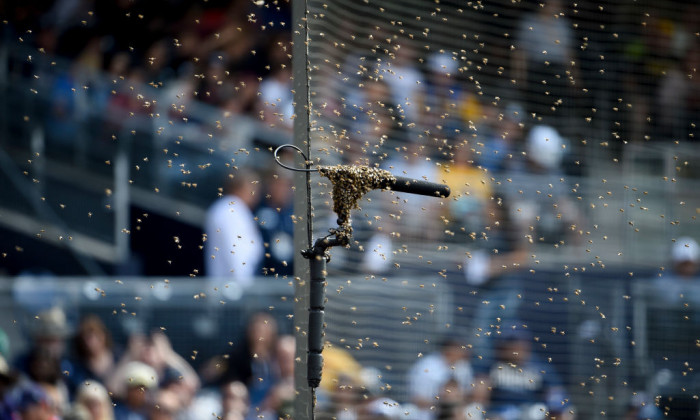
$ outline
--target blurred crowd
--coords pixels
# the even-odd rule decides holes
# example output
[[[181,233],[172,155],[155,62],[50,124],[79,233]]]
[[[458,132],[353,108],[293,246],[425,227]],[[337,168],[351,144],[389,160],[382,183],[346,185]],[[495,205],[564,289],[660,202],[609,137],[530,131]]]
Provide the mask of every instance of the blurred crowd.
[[[87,314],[72,328],[60,306],[38,313],[31,323],[31,343],[27,351],[9,360],[10,344],[3,332],[0,363],[0,418],[10,420],[78,419],[83,420],[201,419],[213,417],[231,420],[293,418],[295,351],[295,337],[279,334],[276,319],[266,313],[255,313],[248,321],[244,338],[240,343],[230,343],[229,352],[206,361],[196,372],[188,361],[174,351],[165,332],[158,330],[146,335],[133,334],[124,345],[112,341],[110,332],[99,316]],[[406,373],[410,399],[401,403],[387,396],[390,385],[382,382],[382,375],[377,369],[362,367],[345,348],[329,346],[325,350],[324,377],[317,396],[317,417],[324,418],[373,420],[408,418],[418,420],[484,418],[483,412],[500,419],[522,418],[525,409],[536,413],[531,418],[543,418],[545,411],[553,418],[570,418],[571,404],[556,373],[536,359],[529,350],[532,340],[524,325],[515,325],[498,339],[496,355],[492,361],[472,359],[470,349],[457,338],[445,336],[435,352],[420,358]]]
[[[91,77],[106,73],[111,78],[168,90],[173,95],[187,91],[187,100],[197,100],[214,105],[232,113],[266,114],[261,102],[266,101],[287,113],[290,102],[278,103],[280,97],[286,98],[291,96],[289,75],[290,69],[290,7],[288,1],[275,1],[262,8],[245,1],[228,2],[217,0],[200,3],[162,0],[106,2],[74,0],[28,2],[4,1],[0,9],[5,20],[1,33],[5,43],[21,43],[38,49],[39,53],[69,59],[73,66],[54,87],[57,101],[68,100],[73,81],[97,90],[100,86],[90,86]],[[109,94],[109,86],[106,92],[95,92],[95,95],[104,95],[103,102],[92,105],[112,111],[147,113],[143,103],[133,95]]]
[[[535,125],[547,124],[567,136],[581,136],[584,121],[608,110],[598,109],[600,100],[622,105],[603,130],[611,132],[611,141],[690,139],[699,107],[694,94],[700,87],[692,74],[700,56],[700,42],[697,37],[700,6],[681,2],[677,7],[660,8],[644,18],[642,9],[616,9],[625,19],[645,18],[644,25],[630,25],[612,41],[603,39],[603,28],[594,26],[600,21],[613,20],[608,9],[584,11],[558,0],[550,0],[539,7],[503,5],[504,15],[499,22],[510,34],[505,41],[498,36],[484,46],[467,39],[463,47],[478,47],[473,57],[446,44],[422,52],[423,46],[406,38],[404,43],[391,26],[370,29],[369,37],[376,40],[378,48],[334,50],[316,66],[315,92],[324,96],[315,103],[317,123],[334,126],[334,135],[344,141],[336,148],[350,161],[380,159],[396,145],[423,144],[423,154],[450,161],[438,148],[466,142],[475,152],[474,161],[490,170],[514,150],[503,142],[517,143],[519,133],[511,134],[501,117],[514,102],[523,111],[518,118],[523,136]],[[76,107],[71,91],[77,86],[87,89],[92,96],[91,109],[124,119],[140,115],[158,114],[176,122],[205,123],[187,110],[190,101],[209,104],[229,114],[250,115],[283,130],[291,129],[292,107],[290,5],[286,0],[263,2],[213,0],[194,4],[177,0],[99,2],[92,0],[63,0],[26,3],[17,1],[4,2],[0,10],[6,20],[0,33],[5,43],[24,44],[44,55],[68,58],[71,68],[61,70],[50,89],[53,103],[45,121],[56,141],[71,142],[77,128],[68,122]],[[34,68],[31,62],[11,63],[40,78],[48,69]],[[509,6],[522,13],[520,18],[506,17]],[[605,99],[603,90],[618,96],[614,99]],[[107,84],[98,80],[98,75],[107,75]],[[134,87],[149,86],[148,94]],[[474,70],[474,60],[484,62]],[[338,34],[339,41],[352,34]]]
[[[320,158],[325,163],[358,163],[382,167],[396,174],[447,183],[454,193],[445,208],[435,200],[413,197],[389,209],[390,214],[400,213],[405,236],[433,240],[445,227],[473,238],[488,236],[513,257],[521,257],[528,243],[569,244],[579,242],[585,217],[576,200],[581,197],[574,176],[584,175],[587,168],[578,138],[594,94],[610,84],[625,99],[611,132],[618,139],[642,140],[653,131],[665,140],[688,131],[696,112],[697,78],[682,77],[696,65],[700,44],[696,38],[698,6],[682,5],[683,15],[659,12],[634,31],[622,33],[619,43],[602,41],[592,26],[594,12],[572,13],[571,6],[559,0],[551,0],[537,7],[522,6],[520,18],[502,17],[503,27],[512,33],[506,44],[503,40],[480,47],[469,39],[485,58],[474,81],[474,57],[438,45],[424,53],[419,43],[400,40],[391,26],[368,29],[380,48],[334,50],[315,69],[315,117],[319,126],[319,147],[337,152]],[[91,94],[90,111],[108,118],[89,141],[101,144],[98,149],[111,150],[120,125],[137,118],[165,117],[169,121],[155,124],[153,138],[162,135],[165,126],[208,124],[192,111],[191,102],[205,103],[226,114],[253,116],[281,130],[291,130],[292,112],[290,5],[288,1],[256,2],[214,0],[200,3],[169,0],[100,2],[85,0],[63,0],[52,2],[3,2],[2,42],[35,47],[41,56],[67,58],[70,68],[55,70],[48,109],[44,116],[48,143],[71,144],[84,121],[76,117],[76,85]],[[232,193],[228,185],[217,192],[224,197],[206,216],[205,273],[218,276],[236,271],[249,283],[251,275],[291,273],[291,196],[274,173],[250,175],[245,189]],[[196,166],[210,166],[181,153],[168,153],[168,148],[203,137],[205,130],[193,136],[177,136],[162,143],[165,155],[137,157],[154,162],[160,157],[157,171],[168,171],[170,179],[187,180]],[[43,81],[39,60],[11,63],[12,70]],[[389,262],[370,253],[359,267],[375,272],[385,270]],[[604,85],[593,61],[607,54],[616,67],[605,75]],[[357,233],[386,249],[391,239],[375,231]],[[232,196],[247,213],[224,222]],[[206,185],[220,184],[229,166],[211,164],[218,178],[207,178]],[[220,243],[225,241],[249,252],[229,252]],[[623,9],[624,16],[635,16],[639,11]],[[236,173],[257,171],[242,165]],[[236,232],[226,228],[234,225],[244,230]],[[385,219],[387,233],[393,220]],[[256,227],[248,215],[258,218]],[[165,192],[167,182],[157,186]]]
[[[54,307],[37,314],[30,324],[31,343],[27,351],[9,360],[9,344],[4,336],[0,377],[2,377],[0,419],[70,419],[115,420],[164,419],[200,419],[212,416],[224,419],[288,418],[294,393],[293,371],[294,367],[295,341],[293,337],[278,334],[277,320],[267,314],[258,312],[249,319],[242,343],[231,344],[229,352],[206,362],[197,373],[187,360],[174,351],[165,332],[160,330],[145,334],[132,334],[126,343],[115,343],[109,330],[97,315],[85,315],[73,329],[61,307]]]
[[[20,353],[0,330],[0,420],[75,419],[83,420],[202,419],[211,416],[231,420],[294,418],[295,368],[304,368],[303,357],[297,358],[295,337],[280,333],[279,322],[269,311],[252,313],[247,319],[240,340],[220,344],[224,349],[195,366],[174,349],[164,328],[144,333],[131,333],[124,342],[115,342],[103,318],[87,312],[74,325],[58,305],[27,318],[25,326],[30,342]],[[358,362],[350,347],[341,343],[325,343],[323,379],[316,395],[316,416],[320,419],[366,420],[396,419],[427,420],[464,420],[481,419],[512,420],[575,419],[588,408],[576,406],[567,381],[526,321],[513,316],[531,316],[525,307],[506,312],[503,297],[481,287],[479,297],[502,307],[501,315],[474,313],[471,332],[457,329],[425,338],[432,351],[418,354],[410,363],[386,368],[399,371],[404,392],[394,393],[392,384],[375,365]],[[657,277],[643,282],[642,292],[633,291],[635,299],[648,305],[644,319],[635,314],[630,328],[648,331],[643,350],[650,358],[634,360],[625,382],[631,391],[624,420],[669,418],[679,420],[694,418],[699,408],[693,394],[699,385],[693,367],[699,362],[696,347],[700,284],[700,244],[690,237],[678,238],[671,250],[668,269]],[[510,285],[507,294],[522,294],[518,286]],[[499,282],[500,274],[493,274],[486,282]],[[456,295],[457,304],[470,305]],[[193,349],[192,361],[199,353]]]

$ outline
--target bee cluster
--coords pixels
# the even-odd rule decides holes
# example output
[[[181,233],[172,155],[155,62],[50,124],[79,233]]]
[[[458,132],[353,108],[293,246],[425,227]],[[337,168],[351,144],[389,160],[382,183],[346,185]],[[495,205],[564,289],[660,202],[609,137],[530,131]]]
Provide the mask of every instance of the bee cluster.
[[[344,238],[349,240],[352,234],[352,229],[350,215],[351,210],[359,208],[359,201],[365,194],[373,189],[380,188],[388,182],[395,181],[395,177],[388,171],[373,167],[350,165],[337,165],[333,166],[322,166],[318,168],[319,174],[329,179],[332,184],[333,211],[337,214],[339,228],[334,232],[338,238]]]

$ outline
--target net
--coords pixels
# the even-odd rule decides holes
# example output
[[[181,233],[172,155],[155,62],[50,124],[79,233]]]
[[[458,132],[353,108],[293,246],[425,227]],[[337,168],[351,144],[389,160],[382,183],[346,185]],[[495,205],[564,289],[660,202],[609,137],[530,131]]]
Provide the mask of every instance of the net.
[[[349,163],[381,168],[400,176],[444,183],[453,189],[450,198],[436,199],[385,191],[369,193],[353,216],[354,242],[346,249],[333,249],[328,278],[327,346],[347,352],[369,375],[359,379],[350,366],[343,377],[333,372],[330,396],[320,408],[330,417],[360,415],[353,398],[384,401],[385,408],[399,405],[408,418],[457,418],[496,415],[505,418],[539,418],[546,411],[566,417],[653,416],[654,396],[661,392],[647,381],[660,369],[646,349],[653,331],[639,326],[649,298],[632,292],[631,283],[653,277],[667,262],[672,240],[683,233],[669,225],[666,213],[681,214],[687,229],[697,230],[688,195],[679,191],[696,182],[687,167],[667,164],[694,156],[693,121],[680,116],[691,109],[685,99],[669,101],[674,117],[658,104],[676,71],[685,68],[684,84],[695,74],[683,55],[697,48],[697,34],[677,10],[696,10],[688,5],[499,2],[345,1],[330,3],[312,1],[308,3],[311,160],[319,164]],[[313,184],[317,233],[334,226],[329,183],[323,180]],[[450,343],[464,348],[471,372],[441,373],[437,353],[447,357]],[[658,407],[679,413],[687,409],[692,379],[676,405],[656,399]],[[658,147],[673,155],[650,163],[639,157]],[[536,373],[509,373],[504,363],[525,366]],[[487,400],[481,391],[486,379],[493,387]],[[530,400],[514,395],[535,388]],[[668,238],[662,252],[654,238]],[[685,204],[670,204],[679,193]],[[533,357],[508,357],[520,352]],[[624,269],[635,259],[635,270]],[[657,335],[656,344],[669,343]]]

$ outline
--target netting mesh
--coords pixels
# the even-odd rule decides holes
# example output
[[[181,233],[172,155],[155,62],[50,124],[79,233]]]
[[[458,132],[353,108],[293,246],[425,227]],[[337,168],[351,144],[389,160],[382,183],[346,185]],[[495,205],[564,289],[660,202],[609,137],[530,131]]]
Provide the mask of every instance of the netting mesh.
[[[327,336],[329,347],[344,349],[369,371],[369,378],[333,376],[335,392],[322,408],[331,417],[358,415],[348,388],[361,387],[364,398],[398,402],[408,418],[537,418],[544,415],[582,418],[656,415],[653,403],[679,414],[692,409],[693,380],[688,380],[672,405],[673,382],[652,376],[663,369],[646,361],[666,357],[645,351],[651,339],[669,351],[671,343],[657,335],[670,320],[640,328],[649,295],[632,294],[631,280],[653,276],[668,260],[668,249],[679,232],[668,226],[667,213],[675,214],[694,232],[693,206],[670,204],[695,179],[685,165],[668,167],[659,160],[641,168],[650,140],[684,146],[671,158],[677,162],[696,154],[692,145],[695,115],[687,98],[670,98],[669,83],[678,76],[689,89],[696,71],[691,58],[698,42],[691,22],[676,13],[696,10],[692,5],[493,2],[314,2],[308,2],[311,160],[321,163],[347,163],[380,167],[398,175],[448,184],[453,194],[445,200],[388,192],[370,193],[353,216],[355,242],[345,250],[333,249],[329,272],[329,287]],[[424,356],[448,353],[450,339],[467,350],[462,355],[473,371],[463,372],[452,364],[453,374],[440,377],[440,363]],[[333,215],[323,224],[323,211],[329,210],[328,183],[315,185],[316,229],[333,226]],[[668,238],[663,253],[654,238]],[[514,357],[508,352],[533,354],[531,359]],[[668,174],[646,178],[655,169]],[[481,393],[489,380],[491,396]],[[633,271],[624,265],[639,258]],[[694,337],[686,324],[683,337]],[[519,373],[505,371],[519,364]]]

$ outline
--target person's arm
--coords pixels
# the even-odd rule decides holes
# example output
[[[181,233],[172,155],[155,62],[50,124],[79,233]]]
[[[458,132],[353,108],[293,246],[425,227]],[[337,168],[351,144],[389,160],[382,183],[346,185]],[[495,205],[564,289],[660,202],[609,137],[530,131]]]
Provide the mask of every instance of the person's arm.
[[[200,381],[196,372],[187,361],[174,351],[169,340],[165,334],[160,331],[155,331],[151,336],[155,348],[164,364],[180,373],[180,379],[193,396],[200,387]]]
[[[110,392],[120,399],[124,394],[126,390],[125,385],[126,367],[130,362],[138,360],[146,344],[146,337],[141,334],[134,334],[129,337],[128,342],[127,349],[122,356],[111,374],[106,380],[105,385]]]

